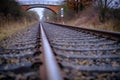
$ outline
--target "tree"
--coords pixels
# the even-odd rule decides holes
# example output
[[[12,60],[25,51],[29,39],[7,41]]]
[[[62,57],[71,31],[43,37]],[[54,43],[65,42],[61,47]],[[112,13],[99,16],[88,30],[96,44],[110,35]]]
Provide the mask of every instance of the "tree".
[[[0,13],[2,13],[5,17],[12,16],[13,18],[17,18],[23,16],[23,12],[24,13],[20,5],[14,0],[0,0]]]
[[[94,0],[95,6],[96,7],[99,9],[99,17],[100,21],[104,23],[106,21],[106,17],[105,19],[108,9],[113,6],[109,5],[111,4],[113,0]]]
[[[39,21],[39,17],[37,13],[34,11],[27,11],[25,16],[28,21],[31,22],[34,20],[37,21]]]
[[[67,0],[68,7],[77,13],[79,12],[79,9],[81,11],[85,8],[89,6],[90,6],[90,5],[92,1],[93,0]]]
[[[52,11],[48,9],[44,9],[44,14],[43,12],[44,16],[43,17],[44,21],[56,21],[57,20],[57,16],[56,13],[55,13]]]

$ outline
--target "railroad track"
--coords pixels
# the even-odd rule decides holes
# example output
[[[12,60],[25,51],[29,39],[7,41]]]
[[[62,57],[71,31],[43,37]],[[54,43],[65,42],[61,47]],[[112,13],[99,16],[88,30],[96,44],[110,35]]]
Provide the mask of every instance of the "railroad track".
[[[32,27],[27,28],[24,30],[13,35],[9,38],[7,39],[3,39],[5,40],[1,41],[4,46],[5,47],[7,48],[0,48],[0,80],[31,80],[29,79],[39,80],[39,74],[38,70],[39,66],[41,63],[41,61],[37,57],[37,55],[38,57],[41,52],[40,51],[40,34],[39,29],[40,29],[38,25],[33,26],[35,27],[31,26]]]
[[[70,26],[64,26],[55,24],[45,23],[40,23],[39,27],[38,25],[28,28],[23,31],[19,32],[11,37],[12,38],[5,39],[2,44],[7,48],[5,49],[1,47],[0,50],[0,75],[2,78],[0,77],[0,79],[11,80],[16,80],[16,78],[27,80],[31,79],[36,80],[119,80],[120,78],[120,34],[118,33],[112,33],[101,31],[92,30],[81,28],[74,27]]]
[[[50,44],[58,64],[59,64],[63,78],[63,79],[68,80],[119,80],[120,78],[120,40],[120,33],[112,33],[101,31],[92,30],[81,28],[77,28],[69,26],[55,25],[56,24],[43,23],[43,27],[44,29]]]

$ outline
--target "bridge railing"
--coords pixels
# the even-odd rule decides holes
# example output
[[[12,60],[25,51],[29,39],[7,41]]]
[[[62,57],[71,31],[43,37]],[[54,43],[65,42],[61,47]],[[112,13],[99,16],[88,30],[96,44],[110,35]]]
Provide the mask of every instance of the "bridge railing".
[[[30,5],[38,4],[51,5],[59,5],[63,2],[59,1],[45,1],[41,0],[43,1],[17,1],[22,5],[29,5],[32,4]]]

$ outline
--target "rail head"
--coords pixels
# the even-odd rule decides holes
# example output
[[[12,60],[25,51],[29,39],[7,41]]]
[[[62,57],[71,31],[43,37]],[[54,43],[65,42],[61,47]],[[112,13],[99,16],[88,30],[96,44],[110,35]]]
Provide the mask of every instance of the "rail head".
[[[45,33],[43,27],[41,23],[40,22],[40,26],[41,32],[42,42],[44,54],[45,58],[44,56],[45,60],[45,63],[47,72],[48,80],[63,80],[61,75],[60,70],[58,66],[54,56],[53,53],[53,52],[48,41]]]

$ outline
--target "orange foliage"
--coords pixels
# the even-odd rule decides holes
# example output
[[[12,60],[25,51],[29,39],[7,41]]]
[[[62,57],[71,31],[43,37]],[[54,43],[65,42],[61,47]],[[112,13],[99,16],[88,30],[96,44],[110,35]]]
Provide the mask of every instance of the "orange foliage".
[[[85,7],[90,6],[92,2],[92,0],[66,0],[66,2],[67,2],[69,7],[72,9],[74,9],[76,5],[80,5],[81,4]]]
[[[81,2],[84,6],[88,6],[91,5],[92,1],[93,0],[81,0]]]

